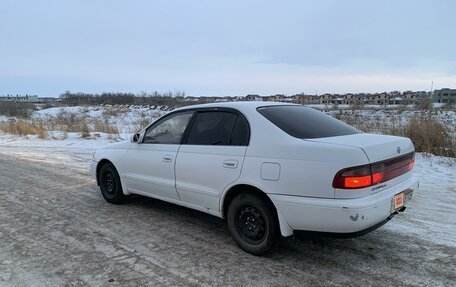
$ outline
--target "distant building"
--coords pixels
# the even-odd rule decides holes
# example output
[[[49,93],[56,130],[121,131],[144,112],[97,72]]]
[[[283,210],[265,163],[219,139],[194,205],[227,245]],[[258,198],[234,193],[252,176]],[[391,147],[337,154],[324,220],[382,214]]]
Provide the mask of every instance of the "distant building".
[[[456,104],[456,89],[444,88],[443,89],[437,90],[434,91],[433,98],[433,102],[438,103],[443,103]]]
[[[342,104],[351,105],[355,103],[356,100],[357,102],[357,98],[354,94],[350,93],[348,93],[342,96],[343,97]]]
[[[389,98],[387,103],[390,105],[395,105],[404,104],[404,99],[399,96],[393,96]]]
[[[248,94],[250,95],[245,96],[244,100],[249,101],[263,101],[262,97],[258,95],[252,94]]]
[[[335,105],[345,104],[344,103],[345,100],[342,95],[337,95],[339,94],[335,95],[334,96],[332,99],[331,103]]]
[[[320,96],[320,103],[323,104],[330,104],[332,103],[333,95],[328,93],[326,93]]]
[[[293,103],[298,104],[304,105],[313,104],[320,104],[320,100],[318,96],[314,95],[306,95],[302,93],[303,94],[297,94],[292,96],[291,98]]]
[[[407,105],[411,104],[415,104],[416,103],[418,98],[421,97],[420,94],[417,94],[411,91],[407,91],[405,92],[404,92],[401,98],[402,98],[402,102],[400,103]]]
[[[293,98],[292,97],[288,97],[282,94],[277,94],[275,95],[267,96],[266,101],[264,97],[263,100],[264,101],[280,102],[284,102],[289,103],[293,102]]]
[[[8,96],[0,96],[0,102],[22,102],[35,103],[39,102],[39,100],[38,96],[34,95],[35,96],[28,96],[30,95],[23,96],[15,95],[17,96],[10,95],[6,95]]]
[[[285,99],[285,95],[281,94],[275,94],[277,95],[272,95],[268,97],[268,101],[279,102],[283,101]]]

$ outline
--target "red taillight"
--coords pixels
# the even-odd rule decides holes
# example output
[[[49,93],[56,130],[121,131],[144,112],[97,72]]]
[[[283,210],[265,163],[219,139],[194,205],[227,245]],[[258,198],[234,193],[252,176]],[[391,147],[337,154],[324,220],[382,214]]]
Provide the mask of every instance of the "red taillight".
[[[381,172],[377,173],[372,174],[372,184],[374,185],[379,183],[383,181],[384,177],[384,174]]]
[[[412,160],[411,160],[408,166],[409,171],[410,170],[413,169],[415,161],[414,159]]]
[[[388,160],[367,165],[343,169],[337,173],[333,181],[333,187],[341,189],[357,189],[372,186],[389,180],[404,174],[412,169],[414,165],[414,153],[409,153],[409,154]]]
[[[345,177],[344,180],[344,186],[348,188],[360,188],[368,186],[372,185],[371,184],[371,176],[369,175],[367,176],[349,177]]]
[[[333,187],[338,188],[353,189],[366,187],[371,185],[372,183],[371,170],[370,165],[363,165],[365,166],[360,166],[346,169],[339,171],[336,175],[333,181]]]

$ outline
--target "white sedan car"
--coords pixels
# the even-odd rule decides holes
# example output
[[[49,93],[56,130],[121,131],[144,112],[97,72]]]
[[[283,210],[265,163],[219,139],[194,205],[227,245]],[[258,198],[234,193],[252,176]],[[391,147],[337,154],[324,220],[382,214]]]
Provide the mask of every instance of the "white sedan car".
[[[257,255],[265,253],[280,236],[290,236],[296,231],[308,231],[355,236],[363,234],[380,226],[404,209],[418,185],[417,179],[410,172],[414,164],[414,146],[408,138],[363,133],[352,127],[321,112],[299,105],[258,102],[238,102],[190,106],[173,111],[162,117],[134,136],[131,141],[111,144],[95,152],[92,163],[92,173],[96,178],[104,198],[110,203],[119,204],[130,194],[138,194],[159,199],[211,214],[226,219],[230,231],[236,243],[245,251]]]

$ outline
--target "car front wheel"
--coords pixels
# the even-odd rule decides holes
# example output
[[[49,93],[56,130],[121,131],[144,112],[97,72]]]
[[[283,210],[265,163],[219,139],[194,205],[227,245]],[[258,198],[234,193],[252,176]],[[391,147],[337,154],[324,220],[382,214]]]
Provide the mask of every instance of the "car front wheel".
[[[249,253],[256,255],[261,255],[267,252],[273,245],[276,240],[278,233],[278,225],[273,207],[267,201],[260,197],[249,193],[244,193],[236,196],[229,205],[227,213],[227,221],[228,227],[233,238],[240,248]]]
[[[102,195],[107,202],[115,204],[119,204],[123,202],[126,197],[123,193],[122,187],[121,185],[120,178],[117,171],[114,166],[110,163],[105,163],[101,168],[99,174],[99,183]]]

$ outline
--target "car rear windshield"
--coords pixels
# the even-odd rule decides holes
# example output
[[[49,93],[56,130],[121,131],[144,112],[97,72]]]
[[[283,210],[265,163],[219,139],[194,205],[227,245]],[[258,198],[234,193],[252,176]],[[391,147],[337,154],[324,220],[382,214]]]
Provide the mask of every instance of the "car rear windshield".
[[[330,116],[311,108],[300,106],[289,106],[283,105],[281,106],[271,106],[261,107],[257,109],[259,113],[285,132],[294,137],[305,139],[338,136],[360,133],[360,131]]]

